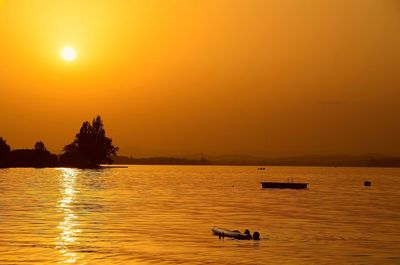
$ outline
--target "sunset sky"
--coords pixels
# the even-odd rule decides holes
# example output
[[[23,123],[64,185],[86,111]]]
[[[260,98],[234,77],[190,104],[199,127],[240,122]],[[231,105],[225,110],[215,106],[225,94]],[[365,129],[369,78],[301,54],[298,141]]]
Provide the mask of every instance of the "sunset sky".
[[[120,154],[137,156],[194,154],[201,152],[212,155],[231,154],[242,154],[266,157],[317,154],[357,154],[378,153],[388,155],[400,155],[400,1],[396,0],[271,0],[161,1],[97,0],[0,0],[0,135],[14,148],[32,148],[36,140],[42,140],[51,151],[61,152],[63,145],[71,142],[82,122],[99,114],[103,117],[107,133],[121,149]],[[61,55],[64,48],[71,48],[75,53],[70,61]]]

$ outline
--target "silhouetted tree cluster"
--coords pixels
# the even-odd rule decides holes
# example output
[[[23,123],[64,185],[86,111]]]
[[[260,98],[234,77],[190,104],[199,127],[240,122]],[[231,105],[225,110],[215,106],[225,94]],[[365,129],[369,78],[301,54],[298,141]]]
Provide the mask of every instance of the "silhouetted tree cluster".
[[[33,149],[22,149],[12,150],[3,138],[0,137],[0,167],[44,167],[69,166],[87,168],[95,168],[104,163],[112,164],[112,156],[116,155],[118,148],[113,145],[111,139],[106,136],[103,123],[101,117],[97,116],[90,125],[89,121],[84,122],[79,132],[72,143],[64,147],[64,152],[59,158],[56,154],[51,154],[47,149],[44,143],[41,141],[36,142]]]
[[[34,148],[36,151],[43,152],[47,151],[47,149],[42,141],[38,141],[35,145]]]
[[[73,142],[64,147],[64,152],[60,157],[61,164],[89,168],[97,167],[101,164],[111,164],[113,161],[111,156],[115,156],[119,148],[114,146],[112,143],[112,139],[107,137],[104,128],[103,122],[100,116],[95,117],[93,120],[91,125],[87,120],[83,123]]]
[[[58,165],[58,159],[57,155],[49,153],[46,148],[44,144],[40,141],[36,143],[34,149],[21,149],[11,150],[10,146],[8,145],[4,139],[0,138],[0,167],[52,167]]]

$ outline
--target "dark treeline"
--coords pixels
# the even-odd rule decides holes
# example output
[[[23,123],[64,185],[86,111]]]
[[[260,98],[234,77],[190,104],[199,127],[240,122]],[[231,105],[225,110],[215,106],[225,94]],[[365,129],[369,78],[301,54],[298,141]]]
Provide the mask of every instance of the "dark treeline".
[[[157,157],[139,158],[135,158],[123,156],[117,156],[113,158],[115,163],[118,164],[122,164],[151,165],[211,165],[211,162],[208,160],[203,158],[199,159],[187,159],[183,158],[167,157]]]
[[[11,150],[11,147],[7,144],[6,140],[0,137],[0,167],[56,167],[61,166],[68,167],[91,168],[96,168],[103,164],[111,164],[113,161],[111,157],[115,156],[119,148],[112,145],[112,139],[107,137],[104,128],[101,117],[97,116],[91,123],[85,120],[80,130],[76,135],[72,143],[65,146],[61,155],[51,154],[46,148],[43,142],[40,141],[35,144],[33,149],[21,149]]]
[[[33,149],[23,149],[11,150],[10,146],[6,142],[3,138],[0,137],[0,167],[53,167],[58,165],[58,159],[57,155],[50,153],[46,148],[44,144],[40,141],[35,144]]]

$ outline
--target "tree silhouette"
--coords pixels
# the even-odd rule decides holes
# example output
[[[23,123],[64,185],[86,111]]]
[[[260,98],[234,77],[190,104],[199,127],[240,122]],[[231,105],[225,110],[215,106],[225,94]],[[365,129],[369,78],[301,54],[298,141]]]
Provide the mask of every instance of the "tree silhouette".
[[[119,149],[112,144],[112,139],[107,137],[104,128],[103,122],[100,116],[95,117],[93,120],[91,125],[87,120],[83,123],[73,142],[64,147],[64,152],[61,156],[60,159],[63,164],[93,168],[105,163],[111,164],[113,161],[111,157],[116,154]]]
[[[2,137],[0,137],[0,155],[6,154],[10,152],[11,148],[10,147]]]
[[[2,137],[0,137],[0,166],[6,164],[6,161],[10,152],[11,148],[10,147]]]
[[[42,141],[38,141],[37,143],[36,141],[34,148],[36,151],[43,152],[47,151],[47,149]]]

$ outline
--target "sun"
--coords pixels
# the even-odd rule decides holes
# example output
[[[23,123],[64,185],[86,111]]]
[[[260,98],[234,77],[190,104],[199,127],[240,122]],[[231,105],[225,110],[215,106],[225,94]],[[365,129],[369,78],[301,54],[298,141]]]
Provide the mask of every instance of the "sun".
[[[66,61],[70,62],[75,60],[77,56],[76,50],[72,47],[63,47],[61,51],[61,57]]]

